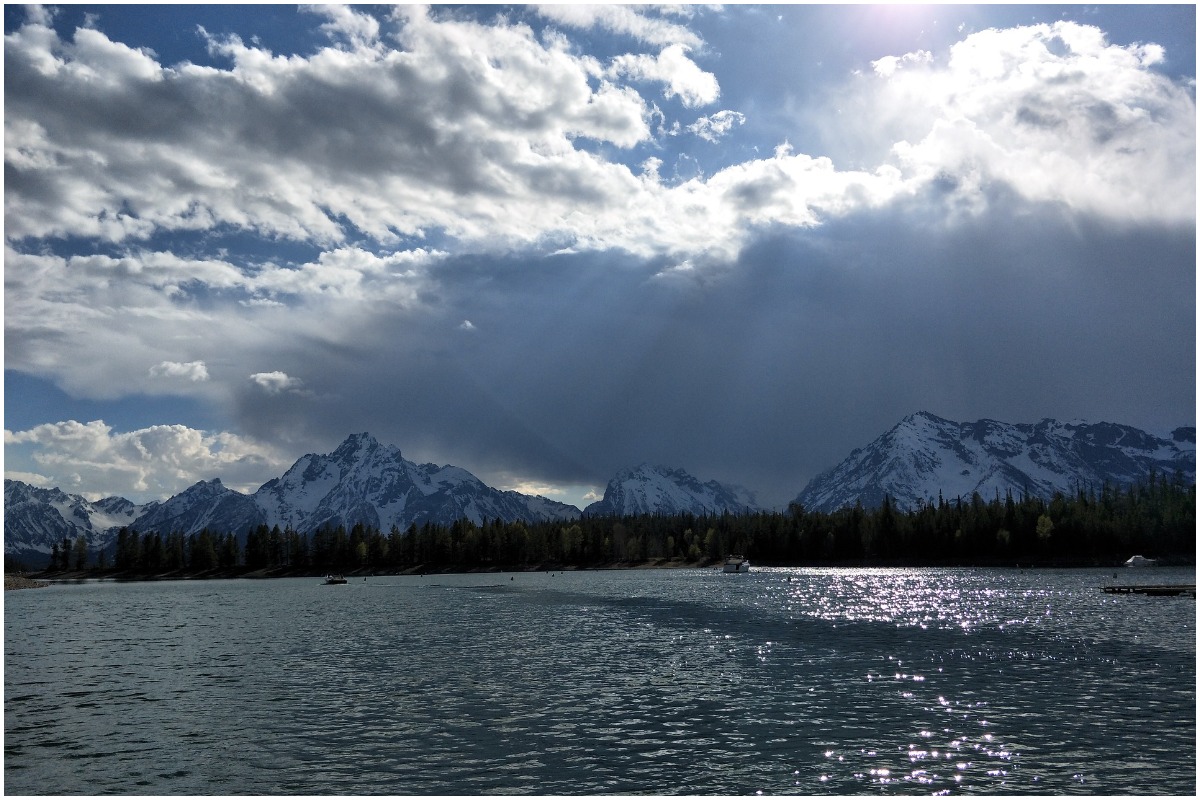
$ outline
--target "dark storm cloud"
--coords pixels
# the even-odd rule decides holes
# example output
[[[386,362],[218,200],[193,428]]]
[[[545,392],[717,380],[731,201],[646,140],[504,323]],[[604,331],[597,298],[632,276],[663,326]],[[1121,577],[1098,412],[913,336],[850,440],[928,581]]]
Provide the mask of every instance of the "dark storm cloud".
[[[363,425],[416,457],[462,464],[482,474],[507,469],[555,483],[602,483],[621,467],[652,460],[744,485],[770,504],[786,503],[811,478],[916,409],[965,420],[983,416],[1019,422],[1050,416],[1116,421],[1161,430],[1194,422],[1194,242],[1190,231],[1116,229],[1102,222],[1067,218],[1053,208],[1012,205],[950,229],[919,213],[883,213],[832,223],[815,232],[774,234],[746,250],[735,267],[701,285],[655,279],[659,266],[612,254],[502,261],[462,258],[440,265],[436,279],[441,312],[422,321],[372,316],[362,325],[362,356],[308,367],[324,381],[312,402],[291,398],[293,417],[255,397],[242,421],[250,432],[295,425],[330,445]]]

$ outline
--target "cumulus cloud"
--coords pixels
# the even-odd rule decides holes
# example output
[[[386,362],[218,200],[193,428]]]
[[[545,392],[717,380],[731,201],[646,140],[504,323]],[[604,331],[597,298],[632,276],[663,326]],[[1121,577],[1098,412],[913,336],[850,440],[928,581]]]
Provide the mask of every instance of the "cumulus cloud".
[[[303,388],[303,383],[300,379],[292,377],[281,371],[274,371],[253,374],[249,377],[253,382],[269,394],[279,394],[285,392],[300,392]]]
[[[560,24],[576,28],[598,27],[611,32],[627,35],[652,45],[664,45],[681,44],[693,48],[702,46],[703,41],[697,34],[685,26],[671,22],[661,17],[647,15],[646,9],[625,5],[572,4],[536,5],[539,14]],[[682,14],[690,13],[686,6],[663,7],[664,12],[672,10]]]
[[[838,101],[854,125],[835,138],[869,141],[852,168],[799,152],[735,164],[684,184],[665,186],[655,170],[638,172],[605,154],[651,143],[651,107],[636,85],[649,80],[690,108],[718,100],[718,80],[689,58],[690,44],[672,42],[656,53],[624,53],[603,64],[552,33],[539,37],[528,26],[500,21],[492,25],[404,8],[393,22],[396,47],[382,46],[348,10],[326,12],[337,25],[366,31],[343,46],[285,58],[235,38],[210,38],[210,47],[232,61],[232,68],[159,65],[151,55],[82,28],[69,41],[32,22],[6,36],[6,220],[9,239],[68,235],[124,242],[162,231],[201,230],[219,225],[340,248],[352,232],[386,247],[436,236],[453,250],[504,252],[512,248],[621,249],[640,257],[710,255],[729,260],[766,225],[816,225],[826,216],[904,201],[931,184],[948,189],[962,208],[979,208],[991,186],[1001,184],[1035,202],[1052,201],[1117,218],[1177,222],[1194,218],[1194,101],[1189,92],[1151,69],[1162,51],[1148,45],[1112,46],[1097,29],[1068,22],[971,34],[941,59],[924,52],[877,59],[873,71],[853,78]],[[691,123],[695,135],[714,140],[744,120],[737,112],[720,111]],[[277,270],[268,276],[281,281],[301,277]]]
[[[897,70],[908,64],[918,64],[932,62],[932,53],[922,50],[900,56],[885,56],[871,63],[876,75],[886,78],[892,77]]]
[[[708,116],[701,117],[687,127],[688,131],[705,140],[716,143],[736,126],[745,124],[745,115],[737,111],[723,110]]]
[[[715,76],[703,70],[688,57],[686,47],[676,44],[663,49],[657,56],[643,55],[622,55],[614,59],[608,73],[615,76],[629,77],[635,80],[660,82],[666,85],[662,93],[669,98],[678,97],[685,107],[691,108],[716,102],[720,94],[719,85]]]
[[[220,477],[228,487],[241,491],[255,491],[261,483],[261,474],[286,469],[287,464],[271,446],[229,433],[211,433],[177,425],[158,425],[125,433],[117,432],[100,420],[83,423],[73,420],[40,425],[23,431],[5,430],[5,446],[34,446],[33,460],[43,471],[41,484],[64,488],[85,487],[90,498],[117,495],[145,500],[160,499],[183,490],[197,481]],[[6,472],[7,477],[22,478]]]
[[[58,12],[57,7],[40,4],[26,4],[25,9],[26,17],[30,22],[38,25],[49,26]]]
[[[320,26],[321,31],[332,38],[345,39],[352,47],[372,46],[377,41],[380,31],[378,20],[369,14],[360,13],[345,5],[321,4],[322,5],[301,6],[300,10],[322,15],[327,17],[329,21]]]
[[[149,373],[152,377],[180,378],[188,381],[197,382],[207,381],[209,377],[207,367],[203,361],[194,361],[185,363],[169,361],[164,361],[150,368]]]
[[[974,33],[952,47],[944,60],[920,52],[874,62],[876,74],[860,78],[855,108],[873,115],[875,132],[885,139],[896,165],[911,182],[944,186],[967,208],[979,211],[990,186],[1003,185],[1030,201],[1060,203],[1079,212],[1094,213],[1125,222],[1186,223],[1195,220],[1195,101],[1191,88],[1177,85],[1150,68],[1162,58],[1161,47],[1141,44],[1121,46],[1110,43],[1099,29],[1069,21]]]
[[[209,37],[212,50],[234,62],[230,70],[186,64],[166,68],[144,52],[113,41],[97,30],[77,29],[70,41],[37,24],[27,24],[6,36],[6,234],[11,238],[74,235],[120,241],[162,230],[200,230],[223,224],[271,235],[329,243],[344,240],[347,224],[385,243],[439,229],[461,239],[506,242],[536,239],[579,205],[592,206],[634,187],[628,171],[573,146],[580,139],[628,147],[648,138],[647,107],[638,93],[607,80],[589,85],[599,68],[591,57],[573,55],[562,41],[540,42],[527,26],[438,20],[415,13],[397,23],[397,49],[352,45],[319,50],[310,57],[282,57],[238,39]],[[550,222],[531,229],[530,219]]]
[[[5,479],[17,480],[35,486],[43,488],[62,488],[62,484],[58,482],[54,478],[38,473],[27,472],[16,470],[5,470]]]

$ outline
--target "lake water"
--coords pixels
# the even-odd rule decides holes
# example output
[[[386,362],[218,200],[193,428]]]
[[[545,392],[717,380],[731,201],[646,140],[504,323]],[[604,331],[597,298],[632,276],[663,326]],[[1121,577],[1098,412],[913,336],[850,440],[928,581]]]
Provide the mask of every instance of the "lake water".
[[[1193,598],[1107,595],[1098,587],[1113,582],[1195,583],[1194,569],[1108,570],[780,569],[728,576],[708,569],[383,577],[324,587],[319,578],[62,585],[5,593],[4,791],[8,793],[305,794],[656,793],[717,794],[1194,794],[1196,787],[1196,607]]]

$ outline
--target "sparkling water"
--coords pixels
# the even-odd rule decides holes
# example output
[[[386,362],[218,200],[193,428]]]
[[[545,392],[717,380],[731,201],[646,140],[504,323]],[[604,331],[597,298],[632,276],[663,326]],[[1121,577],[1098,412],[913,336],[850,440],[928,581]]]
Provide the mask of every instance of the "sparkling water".
[[[741,575],[708,570],[638,570],[356,578],[342,586],[323,586],[320,578],[68,584],[5,593],[5,786],[6,793],[265,794],[681,793],[686,794],[1194,794],[1196,787],[1196,655],[1194,598],[1104,594],[1106,583],[1194,583],[1194,569],[1139,571],[922,569],[760,569]]]

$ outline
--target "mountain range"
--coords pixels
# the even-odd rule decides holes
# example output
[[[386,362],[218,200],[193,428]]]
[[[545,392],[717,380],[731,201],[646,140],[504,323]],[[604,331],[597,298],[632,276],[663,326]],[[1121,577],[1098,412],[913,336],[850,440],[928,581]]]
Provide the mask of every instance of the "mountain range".
[[[481,525],[486,519],[547,521],[578,519],[584,511],[543,497],[491,488],[465,469],[449,465],[417,464],[403,458],[400,450],[365,433],[350,435],[333,453],[304,455],[281,476],[267,482],[251,495],[226,488],[219,479],[199,482],[167,500],[139,505],[118,496],[94,501],[53,488],[40,488],[15,480],[4,480],[4,553],[32,564],[44,562],[56,544],[83,536],[92,551],[111,548],[119,530],[197,533],[203,529],[242,535],[259,525],[289,527],[305,535],[326,527],[362,525],[384,531],[428,523],[447,525],[464,518]],[[682,470],[645,465],[619,473],[610,483],[603,500],[588,506],[589,515],[651,513],[739,513],[754,509],[748,493],[713,482],[703,483]]]
[[[1099,491],[1104,484],[1125,487],[1146,480],[1152,472],[1173,479],[1179,473],[1188,484],[1195,482],[1195,427],[1177,428],[1168,440],[1138,429],[1113,423],[1060,422],[1049,418],[1033,424],[1011,424],[987,419],[963,424],[921,412],[910,415],[867,446],[856,450],[836,466],[812,479],[795,500],[807,510],[829,512],[859,503],[866,507],[878,507],[886,495],[898,510],[910,511],[925,503],[966,498],[977,492],[987,501],[998,495],[1051,497],[1057,492],[1068,494],[1080,489]]]
[[[83,535],[92,551],[111,548],[119,530],[196,533],[205,528],[242,535],[259,525],[289,527],[306,534],[329,526],[362,524],[383,530],[427,523],[448,525],[464,517],[478,524],[489,519],[539,521],[568,520],[588,516],[651,514],[741,514],[760,510],[751,491],[714,481],[702,482],[681,469],[645,464],[618,472],[608,483],[603,498],[583,510],[542,497],[491,488],[463,468],[404,460],[400,450],[365,433],[350,435],[333,453],[304,455],[283,474],[248,495],[226,488],[219,479],[201,481],[165,501],[136,504],[119,496],[92,501],[76,495],[6,479],[4,497],[4,554],[32,564],[44,563],[54,544]],[[943,499],[1011,493],[1044,496],[1107,484],[1124,486],[1146,479],[1152,472],[1195,482],[1195,428],[1178,428],[1168,440],[1131,427],[1107,423],[1062,423],[1047,419],[1035,424],[1012,424],[986,420],[960,424],[921,411],[908,417],[866,447],[853,451],[843,462],[809,482],[795,500],[810,511],[831,511],[857,503],[874,508],[888,496],[900,511]]]

